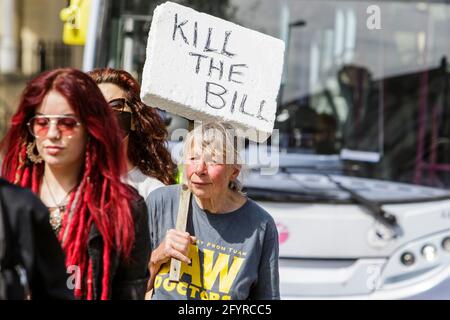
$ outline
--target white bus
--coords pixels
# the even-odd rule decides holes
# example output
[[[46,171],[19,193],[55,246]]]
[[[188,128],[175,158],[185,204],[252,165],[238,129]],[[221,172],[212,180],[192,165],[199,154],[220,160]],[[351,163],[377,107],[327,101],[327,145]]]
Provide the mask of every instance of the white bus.
[[[282,299],[450,299],[450,70],[448,62],[450,54],[450,1],[408,1],[236,0],[202,1],[186,0],[176,2],[285,40],[286,46],[285,66],[280,93],[275,127],[279,130],[279,169],[276,175],[262,176],[255,167],[244,182],[249,196],[256,200],[273,215],[279,228],[280,246],[280,279]],[[125,69],[140,79],[145,57],[146,42],[154,8],[163,1],[136,0],[132,1],[94,0],[91,12],[90,37],[86,43],[84,65],[85,70],[106,66]],[[184,120],[168,114],[171,119],[169,130],[186,125]]]

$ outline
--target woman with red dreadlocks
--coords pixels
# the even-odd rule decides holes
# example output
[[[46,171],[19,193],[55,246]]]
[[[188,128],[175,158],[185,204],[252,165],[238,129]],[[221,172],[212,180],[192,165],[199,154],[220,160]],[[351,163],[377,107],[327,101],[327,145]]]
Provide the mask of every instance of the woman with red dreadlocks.
[[[174,173],[175,167],[170,154],[166,147],[167,131],[161,118],[155,109],[144,104],[140,98],[140,86],[133,76],[126,71],[108,68],[94,70],[88,73],[98,85],[117,117],[124,133],[123,144],[127,154],[127,163],[128,173],[126,179],[128,183],[137,189],[141,196],[146,199],[149,193],[159,187],[175,183]]]
[[[42,73],[28,83],[22,95],[18,110],[12,119],[12,125],[1,145],[4,155],[2,171],[4,177],[15,184],[32,189],[49,209],[51,223],[66,254],[66,266],[70,272],[75,271],[74,295],[81,299],[140,299],[144,297],[148,277],[147,264],[150,253],[147,209],[143,200],[134,189],[121,182],[121,177],[126,171],[126,160],[122,148],[118,148],[122,139],[117,121],[95,82],[83,72],[73,69],[58,69]]]

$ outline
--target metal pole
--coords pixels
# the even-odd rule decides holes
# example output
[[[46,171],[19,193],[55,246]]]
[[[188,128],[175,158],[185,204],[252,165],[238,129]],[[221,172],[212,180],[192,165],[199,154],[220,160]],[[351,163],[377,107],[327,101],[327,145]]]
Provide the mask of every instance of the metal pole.
[[[17,70],[17,55],[16,26],[16,0],[2,0],[1,4],[2,4],[0,12],[0,22],[2,26],[0,28],[4,34],[0,40],[0,73],[15,73]]]
[[[92,0],[89,18],[89,21],[86,43],[84,50],[83,59],[83,68],[82,66],[83,71],[89,71],[95,68],[95,56],[97,45],[97,31],[99,28],[98,24],[102,20],[100,16],[101,12],[101,6],[102,0]]]

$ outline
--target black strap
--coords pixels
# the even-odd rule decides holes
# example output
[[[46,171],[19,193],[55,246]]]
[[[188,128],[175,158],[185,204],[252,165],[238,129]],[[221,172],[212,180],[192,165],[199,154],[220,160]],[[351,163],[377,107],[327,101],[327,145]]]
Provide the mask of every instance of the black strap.
[[[7,298],[6,295],[6,286],[5,281],[3,277],[3,271],[4,267],[3,265],[6,249],[6,243],[5,224],[3,214],[3,207],[2,203],[1,194],[0,195],[0,300],[3,300]]]
[[[5,255],[6,249],[6,243],[5,224],[3,214],[3,212],[1,196],[0,197],[0,271],[1,269],[1,264],[3,261]]]

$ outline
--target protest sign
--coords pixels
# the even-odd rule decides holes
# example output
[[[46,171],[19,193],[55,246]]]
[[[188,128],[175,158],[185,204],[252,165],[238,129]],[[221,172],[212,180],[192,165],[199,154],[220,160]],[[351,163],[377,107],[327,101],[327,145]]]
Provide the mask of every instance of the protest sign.
[[[155,8],[147,44],[146,60],[143,71],[141,98],[147,104],[195,121],[228,121],[237,128],[249,133],[247,138],[260,142],[265,141],[273,131],[276,108],[276,101],[281,79],[284,50],[284,41],[269,36],[171,2],[167,2]]]

